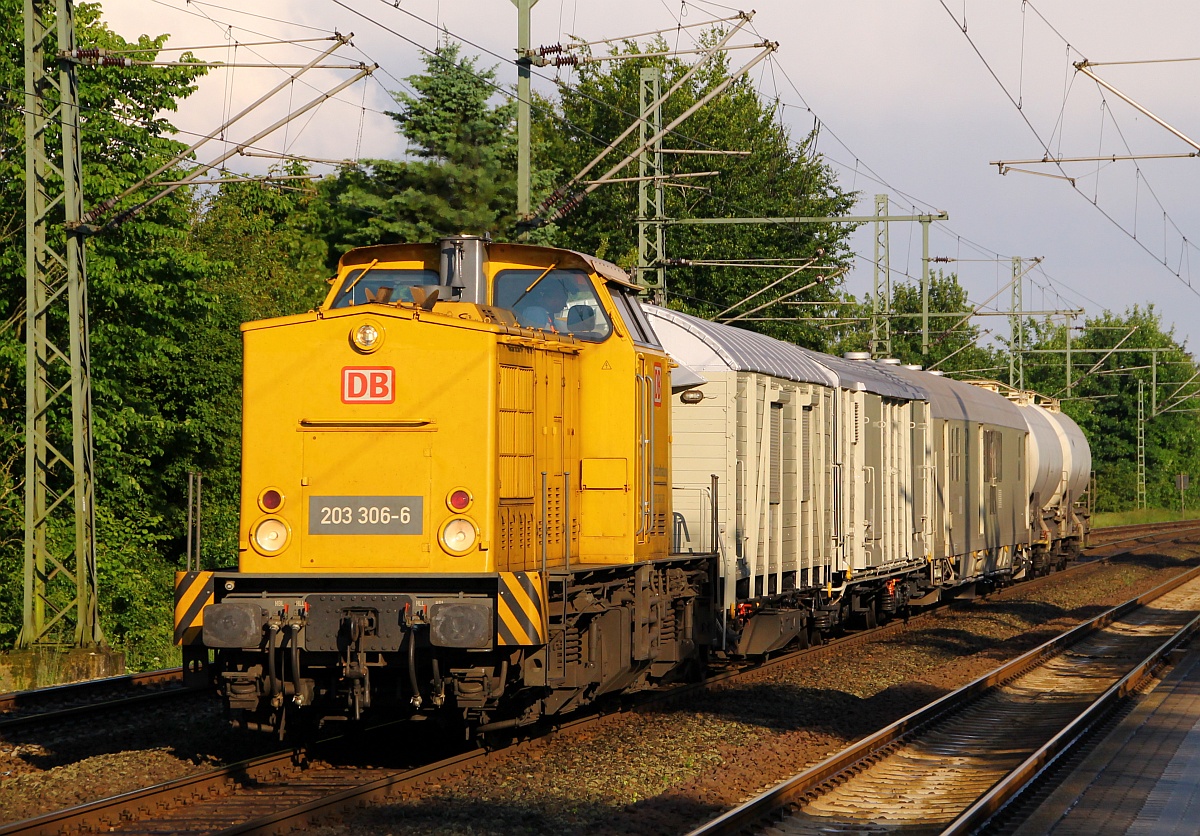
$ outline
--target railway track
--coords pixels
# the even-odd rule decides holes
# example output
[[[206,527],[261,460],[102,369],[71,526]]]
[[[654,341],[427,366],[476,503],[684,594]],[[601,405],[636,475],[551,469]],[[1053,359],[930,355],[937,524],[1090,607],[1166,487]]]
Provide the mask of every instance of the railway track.
[[[316,756],[316,749],[307,759],[290,750],[283,751],[0,828],[0,834],[106,831],[131,832],[280,832],[337,816],[343,809],[406,792],[464,769],[487,769],[489,759],[539,744],[537,740],[522,742],[494,753],[483,749],[457,753],[431,763],[416,763],[404,768],[365,767]],[[700,685],[686,686],[639,701],[631,710],[651,710],[673,702],[687,701],[700,687],[720,687],[769,675],[773,669],[805,659],[811,661],[918,627],[943,611],[935,611],[837,639],[822,646],[783,654],[755,666],[731,666]],[[1176,533],[1152,535],[1127,529],[1116,532],[1100,560],[1107,560],[1180,535]],[[1065,573],[1057,573],[991,593],[994,598],[1061,581]],[[582,717],[557,727],[566,733],[606,719],[606,715]],[[1088,571],[1088,562],[1068,571]]]
[[[182,681],[182,668],[173,668],[78,682],[42,688],[0,694],[0,717],[17,712],[45,710],[45,706],[59,703],[86,702],[112,695],[125,694],[158,686],[175,684]]]
[[[955,834],[973,832],[1015,799],[1044,766],[1068,749],[1150,678],[1170,650],[1188,639],[1200,626],[1200,569],[1195,569],[1082,625],[850,747],[692,832],[692,836],[753,832],[779,834],[880,833],[894,832]]]
[[[184,693],[181,668],[171,668],[17,692],[0,694],[0,733],[7,729],[80,717],[89,714],[135,707],[140,704],[173,699]],[[1110,550],[1125,543],[1146,541],[1161,542],[1161,538],[1169,539],[1183,532],[1200,531],[1200,520],[1171,523],[1143,524],[1096,529],[1093,533],[1093,545],[1086,553],[1103,560],[1116,556]]]
[[[199,691],[182,686],[182,669],[174,668],[87,681],[0,695],[0,735],[22,728],[71,722],[111,712],[123,712],[188,697],[198,696]]]
[[[1136,541],[1143,538],[1160,536],[1173,537],[1200,530],[1200,520],[1182,520],[1166,522],[1134,524],[1093,529],[1089,535],[1089,551],[1093,551],[1101,547]]]

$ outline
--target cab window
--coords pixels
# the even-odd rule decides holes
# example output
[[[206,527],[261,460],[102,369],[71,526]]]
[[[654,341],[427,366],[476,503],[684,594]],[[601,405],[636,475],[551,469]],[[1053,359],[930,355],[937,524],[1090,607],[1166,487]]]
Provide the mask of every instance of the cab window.
[[[612,286],[612,295],[617,308],[635,343],[657,348],[661,347],[657,337],[643,311],[638,300],[636,291],[624,287]]]
[[[543,270],[545,269],[504,269],[495,276],[493,291],[493,305],[512,310],[520,326],[571,334],[582,341],[600,342],[608,338],[612,332],[612,324],[599,299],[596,289],[587,273],[579,270]]]
[[[332,308],[342,308],[371,303],[413,302],[411,287],[423,285],[439,285],[439,278],[436,271],[420,269],[397,269],[375,268],[364,268],[353,269],[342,282],[332,303]]]

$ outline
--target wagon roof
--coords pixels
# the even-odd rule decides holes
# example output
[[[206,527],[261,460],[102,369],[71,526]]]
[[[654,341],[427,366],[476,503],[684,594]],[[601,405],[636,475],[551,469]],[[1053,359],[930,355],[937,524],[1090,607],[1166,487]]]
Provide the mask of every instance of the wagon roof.
[[[668,323],[694,336],[707,351],[690,350],[686,345],[673,345],[668,328],[656,329],[664,345],[676,360],[700,372],[718,370],[714,363],[718,362],[727,370],[756,372],[790,380],[867,391],[884,396],[905,399],[925,400],[923,391],[892,372],[888,367],[842,360],[740,328],[716,323],[676,311],[652,305],[643,305],[644,311],[656,320]]]
[[[892,366],[896,374],[903,376],[927,392],[925,397],[930,403],[932,417],[950,420],[960,420],[1021,429],[1026,429],[1026,424],[1019,408],[1005,397],[992,390],[968,383],[932,374],[925,371]]]

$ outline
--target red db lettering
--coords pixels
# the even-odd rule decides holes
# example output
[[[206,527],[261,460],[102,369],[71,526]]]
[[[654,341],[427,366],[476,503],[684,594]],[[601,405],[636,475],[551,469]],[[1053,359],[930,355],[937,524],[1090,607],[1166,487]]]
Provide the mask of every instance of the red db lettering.
[[[389,404],[395,402],[395,371],[393,367],[343,367],[341,378],[341,395],[343,403],[368,403]]]
[[[389,398],[391,386],[389,373],[380,371],[375,371],[370,374],[370,399],[375,400]]]

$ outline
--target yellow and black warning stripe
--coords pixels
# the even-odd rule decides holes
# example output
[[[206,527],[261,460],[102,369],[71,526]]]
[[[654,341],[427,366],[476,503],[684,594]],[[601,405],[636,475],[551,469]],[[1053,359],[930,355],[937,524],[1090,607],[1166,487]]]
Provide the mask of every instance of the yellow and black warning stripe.
[[[174,599],[175,637],[175,645],[198,645],[202,642],[203,609],[214,601],[213,571],[176,571]]]
[[[548,632],[545,603],[546,599],[545,585],[540,572],[500,572],[498,580],[497,611],[497,645],[502,646],[544,645]]]

